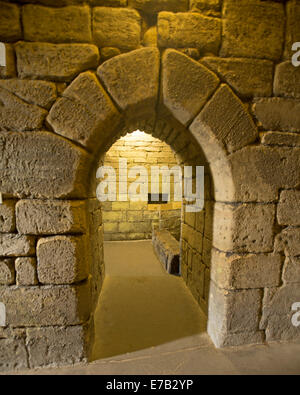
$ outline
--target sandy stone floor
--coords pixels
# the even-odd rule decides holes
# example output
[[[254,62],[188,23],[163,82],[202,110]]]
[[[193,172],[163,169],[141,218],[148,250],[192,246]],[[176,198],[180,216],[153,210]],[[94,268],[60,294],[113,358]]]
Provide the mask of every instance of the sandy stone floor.
[[[21,373],[30,374],[66,374],[70,375],[81,374],[121,375],[132,374],[277,374],[300,374],[300,343],[279,343],[222,349],[215,348],[205,331],[206,325],[205,317],[194,300],[181,278],[167,274],[153,253],[151,241],[139,242],[105,242],[106,277],[95,315],[95,329],[96,335],[91,363],[65,367],[30,370]]]

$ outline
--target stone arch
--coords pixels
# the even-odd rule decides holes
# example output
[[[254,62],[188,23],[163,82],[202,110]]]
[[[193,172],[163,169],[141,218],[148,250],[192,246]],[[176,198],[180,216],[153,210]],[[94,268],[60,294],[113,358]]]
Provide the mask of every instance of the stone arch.
[[[213,245],[215,249],[212,256],[211,271],[212,285],[210,291],[208,331],[216,346],[222,346],[263,341],[263,333],[259,329],[259,311],[262,297],[260,287],[264,286],[265,277],[260,276],[260,265],[245,261],[230,259],[235,252],[246,252],[247,243],[254,242],[248,235],[247,225],[262,214],[268,219],[273,207],[251,211],[241,203],[252,201],[252,195],[259,196],[258,188],[266,188],[271,195],[275,193],[270,184],[259,173],[256,179],[252,178],[241,187],[241,177],[247,177],[247,168],[238,169],[240,154],[247,145],[254,143],[258,135],[257,129],[245,107],[229,87],[221,82],[217,76],[204,66],[176,50],[167,50],[161,55],[156,48],[144,48],[120,55],[102,64],[95,73],[88,71],[78,75],[53,105],[46,120],[50,130],[21,135],[17,133],[1,134],[2,162],[7,164],[1,186],[4,193],[20,198],[58,200],[93,200],[93,187],[89,183],[89,179],[94,179],[95,166],[100,154],[106,150],[119,135],[120,131],[138,127],[158,137],[164,128],[175,130],[174,144],[181,144],[181,138],[189,140],[190,153],[196,150],[210,167],[213,179],[216,204],[213,221]],[[74,278],[53,295],[52,300],[58,303],[60,298],[75,304],[73,309],[67,311],[65,306],[61,307],[59,325],[77,325],[87,321],[92,308],[85,302],[89,296],[88,285],[69,285],[87,276],[74,268]],[[37,324],[37,312],[27,312],[17,317],[7,317],[12,321],[31,319]],[[269,241],[262,237],[256,241],[257,248],[269,253]],[[55,325],[47,316],[47,311],[52,311],[53,306],[48,304],[40,325]],[[56,234],[76,233],[71,224],[64,229],[57,229]],[[81,217],[84,208],[70,206],[69,210]],[[90,267],[89,274],[100,280],[101,274]],[[88,222],[94,221],[92,207],[88,211]],[[96,286],[92,294],[94,300],[99,290]],[[252,275],[255,268],[258,277]],[[41,298],[50,298],[42,293]],[[14,168],[13,177],[9,171]]]

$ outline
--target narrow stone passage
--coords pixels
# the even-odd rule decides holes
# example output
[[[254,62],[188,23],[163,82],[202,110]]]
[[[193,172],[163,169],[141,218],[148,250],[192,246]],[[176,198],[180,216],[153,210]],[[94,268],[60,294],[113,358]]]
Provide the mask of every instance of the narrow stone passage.
[[[167,274],[154,254],[151,241],[136,241],[132,242],[105,242],[105,255],[106,275],[95,314],[95,340],[92,355],[92,360],[118,355],[154,346],[197,334],[206,331],[206,318],[181,278]]]

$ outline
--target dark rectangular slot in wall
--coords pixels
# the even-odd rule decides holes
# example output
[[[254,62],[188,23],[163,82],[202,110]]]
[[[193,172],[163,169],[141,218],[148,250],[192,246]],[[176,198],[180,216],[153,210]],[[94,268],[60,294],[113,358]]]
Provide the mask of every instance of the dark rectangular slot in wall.
[[[168,194],[164,194],[160,193],[158,194],[148,194],[148,204],[167,204],[168,202]]]

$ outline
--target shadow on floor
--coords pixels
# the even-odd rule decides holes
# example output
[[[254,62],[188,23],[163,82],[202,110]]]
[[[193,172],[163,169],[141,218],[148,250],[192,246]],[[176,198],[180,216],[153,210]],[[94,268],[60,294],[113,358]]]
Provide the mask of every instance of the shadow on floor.
[[[170,342],[179,339],[206,332],[206,317],[202,312],[181,278],[168,275],[154,254],[151,241],[141,241],[139,242],[105,242],[105,255],[106,275],[95,313],[95,340],[92,355],[92,360],[96,360],[135,351]]]

